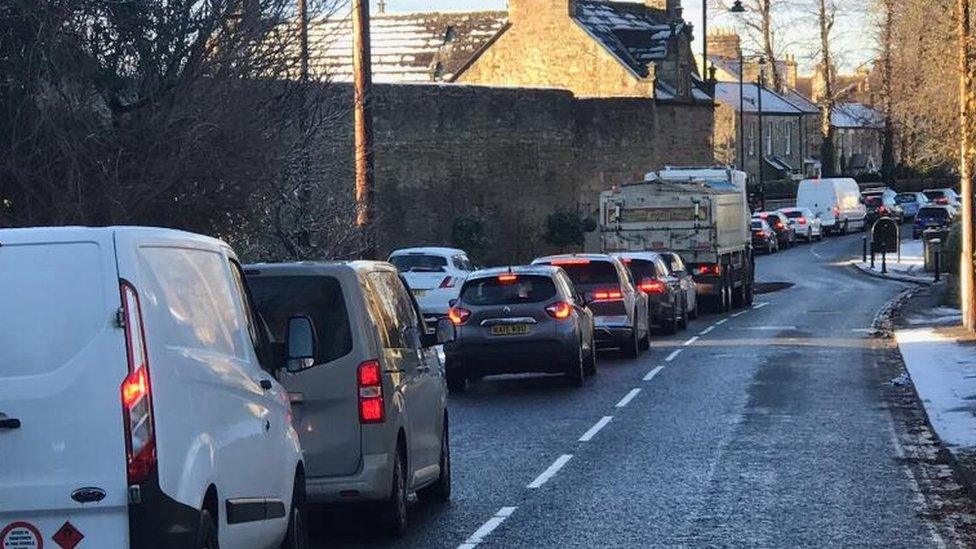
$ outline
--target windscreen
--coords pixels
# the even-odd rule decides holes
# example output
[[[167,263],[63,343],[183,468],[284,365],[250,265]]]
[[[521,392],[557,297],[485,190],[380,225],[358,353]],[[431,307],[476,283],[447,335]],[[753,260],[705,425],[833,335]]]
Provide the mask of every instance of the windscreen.
[[[256,306],[268,325],[274,339],[279,342],[285,341],[289,319],[296,316],[307,316],[312,320],[318,344],[316,363],[321,364],[333,361],[351,352],[353,344],[347,309],[340,283],[335,278],[318,276],[249,276],[248,281]]]
[[[934,219],[946,219],[950,216],[947,211],[941,208],[921,208],[918,213],[919,217]]]
[[[466,283],[461,291],[461,302],[476,306],[505,305],[542,302],[553,298],[556,294],[556,288],[550,277],[533,275],[514,275],[514,280],[510,280],[512,274],[472,280]]]
[[[443,257],[434,255],[413,254],[390,257],[390,261],[401,273],[412,272],[444,272],[447,265],[447,259]]]
[[[114,310],[104,290],[105,277],[117,278],[117,273],[104,271],[99,245],[93,242],[32,245],[5,245],[0,248],[0,319],[5,319],[0,334],[0,378],[32,376],[57,370],[87,347],[106,327],[108,318]]]
[[[871,207],[877,207],[883,205],[883,199],[881,195],[870,195],[865,197],[865,205]]]

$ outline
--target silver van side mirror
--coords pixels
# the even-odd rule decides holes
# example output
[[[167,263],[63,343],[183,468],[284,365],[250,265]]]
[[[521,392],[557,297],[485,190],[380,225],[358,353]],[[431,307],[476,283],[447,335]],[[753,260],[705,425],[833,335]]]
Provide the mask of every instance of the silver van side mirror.
[[[317,346],[315,330],[311,320],[308,316],[297,316],[289,319],[288,329],[286,337],[286,368],[289,373],[296,373],[314,367]]]

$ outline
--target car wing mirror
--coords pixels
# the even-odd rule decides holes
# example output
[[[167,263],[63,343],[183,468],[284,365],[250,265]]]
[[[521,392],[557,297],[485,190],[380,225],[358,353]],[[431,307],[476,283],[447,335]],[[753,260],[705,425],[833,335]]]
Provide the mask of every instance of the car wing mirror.
[[[449,306],[452,307],[456,306],[458,302],[458,299],[456,298],[449,300]]]
[[[313,324],[310,318],[306,316],[297,316],[289,319],[288,330],[286,337],[286,358],[285,367],[288,372],[295,373],[314,367],[317,345],[316,336]]]
[[[452,342],[456,339],[456,328],[452,321],[448,318],[442,318],[437,321],[434,330],[429,331],[422,336],[422,345],[426,348],[430,348],[437,345],[441,345]]]

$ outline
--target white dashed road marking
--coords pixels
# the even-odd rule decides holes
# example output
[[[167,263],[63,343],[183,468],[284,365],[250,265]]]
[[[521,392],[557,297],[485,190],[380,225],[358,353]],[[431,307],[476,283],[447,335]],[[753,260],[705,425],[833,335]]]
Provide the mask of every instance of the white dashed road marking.
[[[715,326],[719,326],[725,324],[730,319],[726,318],[723,318],[715,323]]]
[[[669,354],[668,356],[665,360],[666,362],[670,362],[674,360],[682,351],[682,349],[678,349]]]
[[[748,311],[748,309],[747,309],[731,315],[734,318],[741,316],[747,313]]]
[[[715,329],[715,326],[709,326],[704,330],[699,333],[699,336],[703,336],[706,335]]]
[[[614,418],[611,416],[605,416],[601,419],[579,438],[579,442],[585,442],[589,441]]]
[[[688,340],[683,343],[683,346],[689,346],[695,343],[699,338],[699,336],[694,336]]]
[[[457,549],[472,549],[481,543],[510,516],[518,508],[514,507],[502,507],[492,518],[487,521],[462,544]]]
[[[542,486],[554,476],[573,456],[568,454],[561,456],[531,483],[526,487],[530,489],[536,489]]]
[[[634,388],[626,395],[615,405],[618,409],[626,406],[640,393],[641,389],[639,388]]]
[[[753,306],[753,309],[759,309],[768,305],[770,304],[767,302],[761,302],[763,303],[758,303]]]
[[[664,369],[664,366],[658,366],[649,372],[644,376],[643,381],[650,381],[659,373]]]

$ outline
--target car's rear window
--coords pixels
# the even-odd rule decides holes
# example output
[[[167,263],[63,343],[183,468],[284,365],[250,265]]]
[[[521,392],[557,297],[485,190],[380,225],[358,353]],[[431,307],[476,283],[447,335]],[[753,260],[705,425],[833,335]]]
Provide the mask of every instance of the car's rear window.
[[[655,278],[657,275],[657,270],[653,261],[639,259],[628,260],[627,264],[633,273],[636,279],[640,280],[644,278]]]
[[[803,212],[798,210],[788,210],[790,211],[783,212],[786,217],[792,219],[794,219],[799,218],[804,216]]]
[[[941,208],[921,208],[918,213],[919,217],[933,218],[944,219],[950,217],[947,211]]]
[[[118,305],[118,293],[114,295],[115,307],[105,292],[105,277],[117,278],[117,273],[106,271],[98,244],[93,242],[17,245],[7,244],[0,248],[0,316],[4,321],[0,336],[0,378],[41,375],[59,369],[79,354],[105,329],[107,319]]]
[[[906,195],[896,195],[896,203],[901,204],[917,202],[917,197],[911,193]]]
[[[281,343],[285,340],[289,318],[297,316],[307,316],[312,320],[318,343],[316,363],[321,364],[333,361],[351,353],[353,342],[347,309],[340,283],[335,278],[322,276],[249,276],[248,281],[256,306],[268,325],[275,340]]]
[[[942,191],[926,191],[922,193],[929,199],[932,200],[945,197],[945,193]]]
[[[756,220],[751,223],[751,228],[755,230],[760,230],[764,229],[763,225],[763,221]]]
[[[421,254],[409,254],[391,257],[390,261],[401,273],[410,272],[444,272],[447,265],[447,259],[441,256]]]
[[[575,285],[582,290],[586,290],[595,285],[620,285],[617,271],[613,264],[607,261],[596,261],[573,263],[575,262],[563,262],[557,261],[551,264],[557,265],[564,269]]]
[[[870,206],[879,206],[883,204],[883,197],[880,195],[870,195],[865,197],[865,205]]]
[[[460,300],[464,303],[477,306],[498,305],[504,305],[542,302],[553,298],[557,294],[554,282],[548,276],[528,275],[515,275],[514,280],[510,280],[508,275],[477,279],[468,281],[463,287]]]

